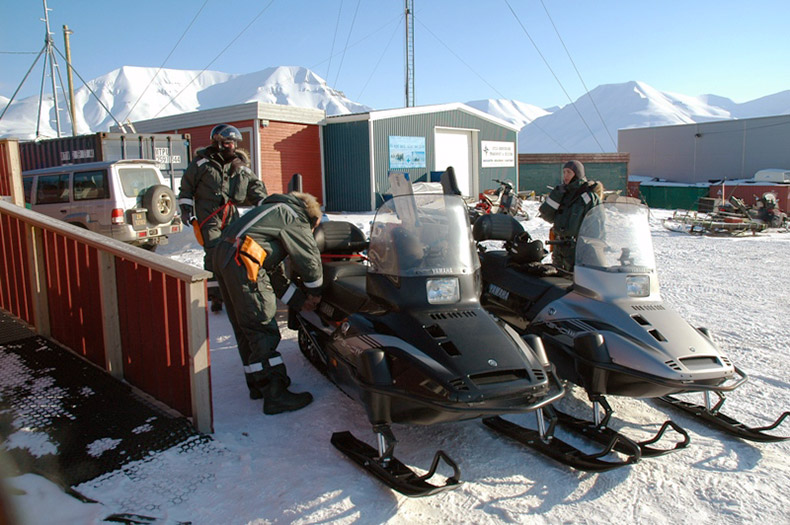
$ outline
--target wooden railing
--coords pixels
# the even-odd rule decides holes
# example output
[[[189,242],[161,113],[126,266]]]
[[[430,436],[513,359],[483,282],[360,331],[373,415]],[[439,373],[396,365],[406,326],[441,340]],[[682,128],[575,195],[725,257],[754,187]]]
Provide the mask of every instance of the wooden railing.
[[[7,142],[0,144],[0,181],[10,181],[10,199],[0,199],[0,307],[35,328],[36,332],[54,340],[120,379],[124,380],[191,419],[201,432],[213,432],[206,295],[206,281],[211,273],[129,245],[26,209],[19,205],[21,184],[15,186],[3,163]]]

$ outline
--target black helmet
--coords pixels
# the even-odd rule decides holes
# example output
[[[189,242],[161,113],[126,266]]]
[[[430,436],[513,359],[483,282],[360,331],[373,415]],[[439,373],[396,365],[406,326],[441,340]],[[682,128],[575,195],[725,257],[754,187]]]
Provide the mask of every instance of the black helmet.
[[[514,262],[521,263],[533,263],[540,262],[548,252],[544,248],[542,240],[533,240],[527,231],[519,234],[513,239],[509,251]]]
[[[211,141],[218,144],[229,140],[238,143],[242,141],[242,136],[238,129],[233,126],[226,124],[219,124],[212,129],[210,135]]]

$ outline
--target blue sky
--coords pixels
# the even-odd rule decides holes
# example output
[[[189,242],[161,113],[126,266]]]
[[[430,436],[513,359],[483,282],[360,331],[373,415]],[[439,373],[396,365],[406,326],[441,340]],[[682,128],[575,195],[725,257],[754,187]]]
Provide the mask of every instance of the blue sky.
[[[742,102],[790,89],[789,0],[720,1],[508,0],[415,0],[416,104],[421,105],[504,97],[543,107],[561,106],[599,85],[641,80],[660,90],[690,95],[715,94]],[[276,65],[307,66],[353,100],[380,109],[404,105],[404,0],[207,0],[139,0],[131,1],[48,0],[54,45],[64,53],[62,25],[70,26],[73,67],[86,81],[126,65],[159,67],[167,57],[166,68],[208,70],[246,74]],[[0,5],[0,95],[11,97],[44,43],[43,2],[31,0],[3,1]],[[44,63],[39,61],[17,97],[39,94]],[[202,10],[175,50],[175,46],[202,6]],[[58,56],[64,83],[66,62]],[[52,90],[47,78],[44,91]]]

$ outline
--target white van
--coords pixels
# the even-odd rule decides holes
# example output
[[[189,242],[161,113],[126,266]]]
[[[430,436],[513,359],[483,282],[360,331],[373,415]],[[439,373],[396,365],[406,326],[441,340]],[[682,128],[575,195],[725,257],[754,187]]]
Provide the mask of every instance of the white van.
[[[22,176],[26,203],[33,210],[118,240],[152,250],[158,245],[167,243],[167,235],[180,232],[183,226],[176,211],[177,207],[174,193],[165,183],[156,161],[136,159],[68,165],[23,172]]]

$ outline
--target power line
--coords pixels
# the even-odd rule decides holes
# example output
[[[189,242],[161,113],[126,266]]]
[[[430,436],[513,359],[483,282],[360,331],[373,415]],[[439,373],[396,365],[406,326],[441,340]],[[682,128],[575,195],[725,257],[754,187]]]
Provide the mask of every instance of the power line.
[[[498,89],[491,84],[456,53],[434,33],[430,29],[427,25],[423,24],[419,18],[415,17],[414,19],[424,28],[441,44],[474,74],[487,85],[503,99],[509,99],[504,95]],[[536,119],[533,119],[529,124],[533,125],[542,132],[553,142],[564,151],[568,152],[562,145],[540,126],[536,123]]]
[[[361,0],[358,0],[352,20],[351,27],[350,27],[343,53],[341,57],[341,61],[336,75],[335,80],[333,85],[337,86],[339,75],[343,64],[346,51],[348,48],[348,43],[351,37],[353,30],[359,7]]]
[[[403,15],[401,14],[396,18],[392,19],[371,32],[355,41],[342,50],[333,54],[329,57],[308,67],[308,69],[314,70],[314,69],[335,57],[356,46],[380,32],[385,28],[395,22],[399,23]]]
[[[617,143],[613,138],[600,111],[582,77],[581,74],[572,58],[570,53],[561,36],[543,0],[540,0],[546,14],[554,29],[556,34],[562,45],[568,57],[592,104],[601,122],[616,151],[617,148]]]
[[[341,0],[336,21],[335,31],[334,32],[332,44],[330,51],[329,63],[327,67],[326,79],[328,80],[331,68],[332,54],[334,53],[334,49],[339,26],[340,22],[343,4],[343,0]]]
[[[381,62],[390,46],[399,28],[398,25],[394,28],[385,48],[374,67],[370,75],[365,83],[356,99],[359,100],[376,71]],[[399,23],[404,17],[402,14]]]
[[[123,119],[124,122],[128,122],[130,115],[154,81],[185,36],[209,1],[205,0],[202,5],[169,53],[159,67],[142,92],[132,106]]]
[[[574,109],[592,137],[602,152],[605,151],[595,135],[570,96],[544,56],[531,36],[510,4],[508,0],[504,0],[516,20],[549,70],[568,99],[570,104]]]
[[[156,113],[153,118],[157,117],[188,87],[196,80],[217,60],[246,32],[269,7],[273,4],[274,0],[270,0],[270,2],[245,26],[221,51],[186,85],[177,93],[171,98],[169,102]]]

